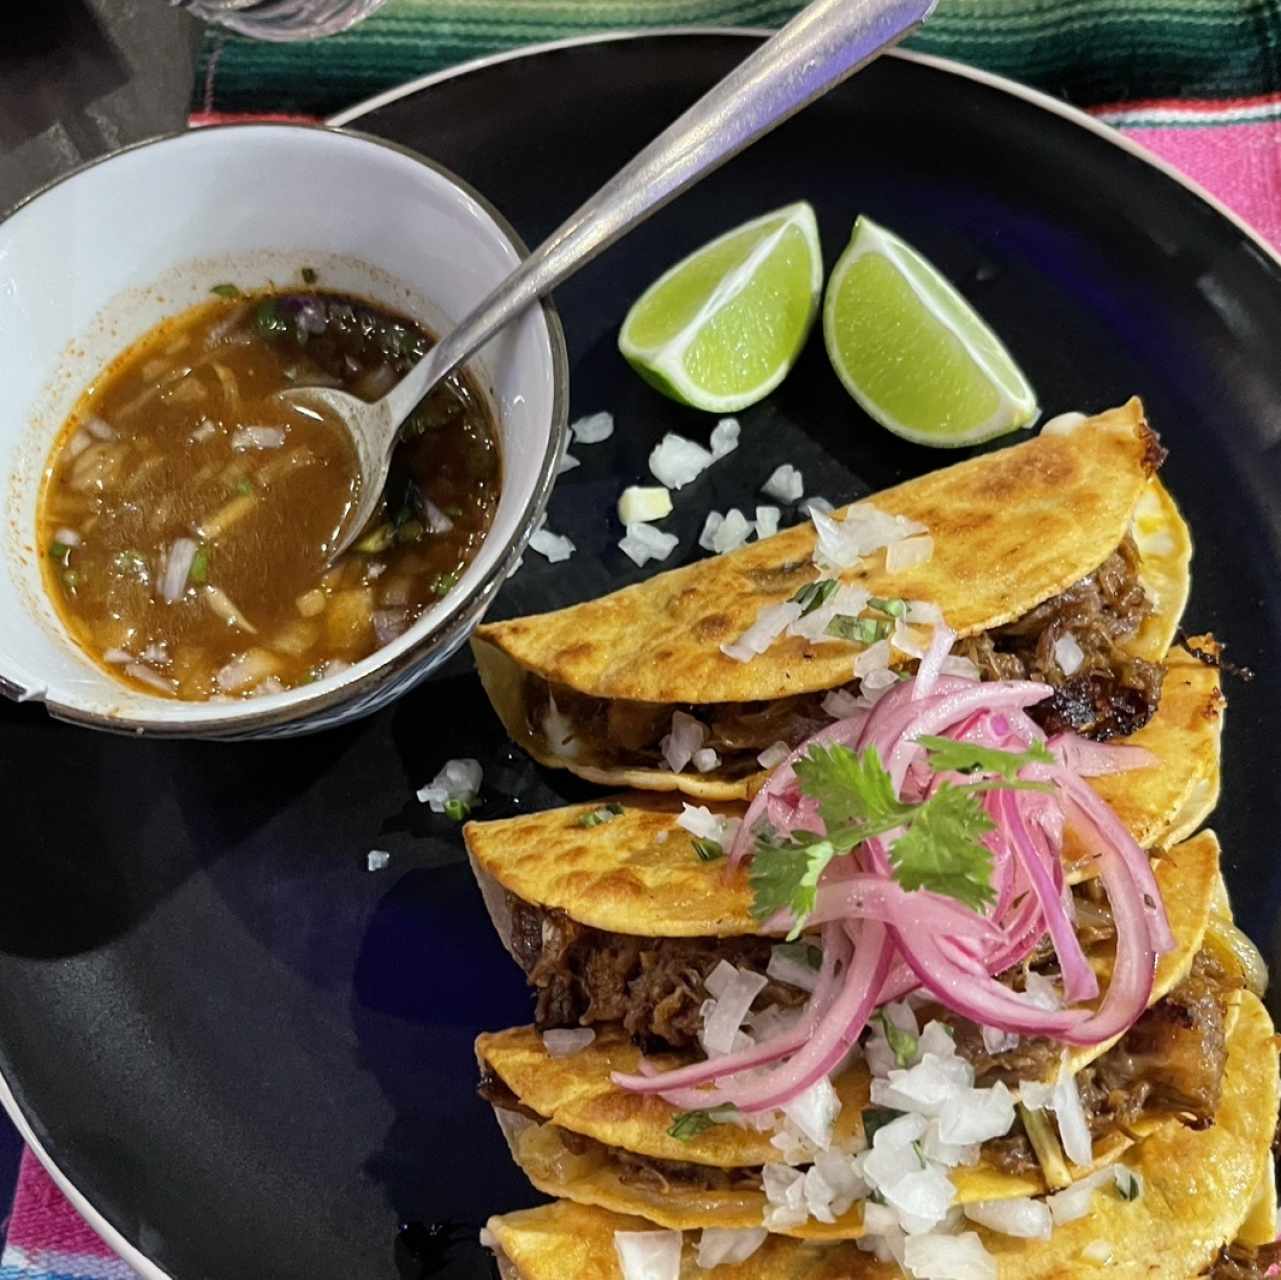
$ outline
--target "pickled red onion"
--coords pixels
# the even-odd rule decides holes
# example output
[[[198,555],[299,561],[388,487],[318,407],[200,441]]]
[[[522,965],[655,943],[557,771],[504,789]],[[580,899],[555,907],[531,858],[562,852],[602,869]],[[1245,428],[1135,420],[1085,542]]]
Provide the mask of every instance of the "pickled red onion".
[[[1055,763],[1024,765],[1019,777],[1051,785],[1053,793],[999,790],[984,794],[983,806],[996,827],[984,840],[992,855],[993,904],[985,915],[930,890],[905,891],[894,878],[888,848],[893,836],[869,839],[849,856],[835,859],[820,878],[811,925],[822,925],[823,960],[816,986],[798,1023],[771,1039],[730,1055],[660,1074],[644,1064],[640,1075],[615,1075],[618,1085],[689,1108],[732,1103],[745,1112],[778,1109],[841,1063],[877,1006],[922,986],[950,1010],[985,1027],[1079,1044],[1097,1044],[1124,1032],[1147,1007],[1158,953],[1175,945],[1151,865],[1119,819],[1083,778],[1153,763],[1141,749],[1095,744],[1064,733],[1048,741]],[[794,765],[815,745],[844,745],[859,752],[875,746],[899,797],[923,799],[944,780],[930,770],[919,737],[934,734],[1019,753],[1046,738],[1025,711],[1051,694],[1050,686],[1030,681],[981,682],[938,672],[952,639],[940,623],[917,677],[888,691],[870,711],[826,727],[786,757],[752,800],[730,851],[731,867],[750,853],[764,819],[779,833],[824,830],[816,803],[801,791]],[[1079,1005],[1098,996],[1098,985],[1073,928],[1060,854],[1065,824],[1083,831],[1099,854],[1100,873],[1116,926],[1116,954],[1107,991],[1095,1010]],[[1028,956],[1048,933],[1059,960],[1069,1009],[1045,1010],[996,979]],[[792,923],[779,916],[770,927]]]

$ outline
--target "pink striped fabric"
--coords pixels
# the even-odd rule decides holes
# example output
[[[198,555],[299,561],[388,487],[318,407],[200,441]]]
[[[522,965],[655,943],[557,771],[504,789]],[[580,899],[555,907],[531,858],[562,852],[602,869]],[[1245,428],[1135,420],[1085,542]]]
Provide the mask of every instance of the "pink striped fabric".
[[[1202,185],[1239,216],[1258,229],[1271,243],[1281,247],[1281,94],[1264,97],[1211,103],[1170,101],[1124,104],[1098,109],[1094,114]],[[0,1280],[128,1280],[135,1275],[79,1217],[29,1152],[24,1158],[4,1252],[0,1260]]]

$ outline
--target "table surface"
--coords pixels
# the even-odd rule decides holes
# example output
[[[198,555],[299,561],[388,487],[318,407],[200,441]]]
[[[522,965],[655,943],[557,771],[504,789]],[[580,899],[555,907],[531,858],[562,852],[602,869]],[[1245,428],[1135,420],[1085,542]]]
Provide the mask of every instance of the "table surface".
[[[164,0],[44,0],[39,4],[5,4],[0,15],[0,210],[6,210],[32,192],[91,158],[147,136],[180,128],[185,122],[200,31],[199,24]],[[16,1130],[0,1115],[0,1234],[13,1192],[21,1146]]]

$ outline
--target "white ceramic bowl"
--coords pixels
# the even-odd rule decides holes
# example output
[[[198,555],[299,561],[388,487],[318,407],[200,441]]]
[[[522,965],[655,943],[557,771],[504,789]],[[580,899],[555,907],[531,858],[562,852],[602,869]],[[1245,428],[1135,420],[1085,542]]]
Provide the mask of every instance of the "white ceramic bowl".
[[[87,384],[111,358],[163,318],[208,297],[210,286],[227,279],[248,287],[295,280],[302,265],[315,266],[325,287],[362,294],[440,330],[462,316],[514,267],[527,250],[505,220],[476,192],[421,156],[370,137],[331,128],[263,124],[208,128],[142,143],[90,164],[35,195],[0,222],[0,475],[5,480],[7,518],[0,532],[0,690],[18,700],[41,700],[55,717],[108,730],[212,738],[282,735],[317,730],[372,711],[411,687],[462,644],[515,564],[544,509],[567,438],[567,363],[561,326],[550,302],[531,310],[490,343],[470,366],[488,394],[501,428],[504,486],[491,533],[453,591],[399,638],[343,673],[302,688],[241,702],[183,703],[127,689],[101,670],[71,640],[44,591],[34,532],[41,475],[60,427]]]

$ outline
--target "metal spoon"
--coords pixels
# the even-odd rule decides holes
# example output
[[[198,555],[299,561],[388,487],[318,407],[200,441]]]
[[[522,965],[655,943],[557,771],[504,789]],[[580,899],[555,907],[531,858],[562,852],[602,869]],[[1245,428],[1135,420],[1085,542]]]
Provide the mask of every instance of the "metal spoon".
[[[485,344],[499,329],[670,200],[860,68],[925,20],[938,0],[814,0],[655,139],[555,231],[446,336],[382,399],[369,404],[346,392],[327,388],[297,388],[281,393],[290,403],[322,409],[344,422],[351,433],[362,478],[360,498],[336,544],[335,556],[346,550],[372,516],[381,497],[399,428],[427,393]]]

